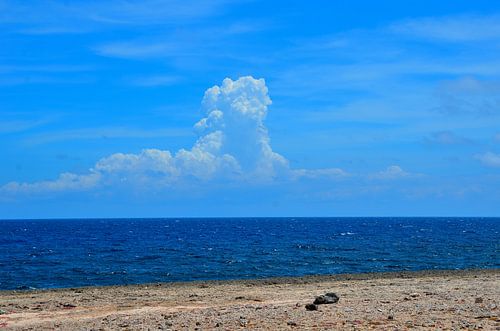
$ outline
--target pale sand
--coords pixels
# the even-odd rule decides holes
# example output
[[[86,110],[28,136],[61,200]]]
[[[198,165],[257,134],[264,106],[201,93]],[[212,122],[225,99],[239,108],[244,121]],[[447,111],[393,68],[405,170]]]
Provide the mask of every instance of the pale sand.
[[[251,329],[280,330],[302,330],[306,329],[325,330],[377,329],[384,330],[425,329],[469,329],[500,330],[499,308],[500,290],[500,269],[477,271],[454,271],[323,276],[245,281],[205,282],[99,287],[37,291],[0,291],[0,329],[63,330],[170,330],[228,330]],[[315,296],[333,291],[341,298],[337,304],[320,305],[318,311],[306,311],[305,304],[313,302]]]

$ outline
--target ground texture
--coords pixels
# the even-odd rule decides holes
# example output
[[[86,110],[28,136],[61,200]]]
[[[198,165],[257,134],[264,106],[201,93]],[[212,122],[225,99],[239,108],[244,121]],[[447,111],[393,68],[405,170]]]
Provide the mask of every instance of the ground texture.
[[[35,291],[0,291],[0,330],[51,330],[55,329],[72,330],[228,330],[250,329],[273,330],[356,330],[372,329],[389,330],[421,329],[442,330],[500,330],[499,308],[500,294],[500,270],[484,270],[480,271],[441,271],[406,273],[388,273],[269,279],[265,280],[156,284]],[[333,291],[341,299],[336,303],[318,305],[316,311],[307,311],[305,305],[313,302],[315,297]]]

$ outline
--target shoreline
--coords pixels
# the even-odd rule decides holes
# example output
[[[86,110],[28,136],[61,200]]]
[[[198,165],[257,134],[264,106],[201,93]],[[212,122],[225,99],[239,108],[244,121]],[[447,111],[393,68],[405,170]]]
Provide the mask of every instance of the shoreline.
[[[235,284],[245,285],[250,284],[255,286],[259,285],[280,284],[307,284],[328,281],[368,280],[400,278],[405,279],[442,276],[462,276],[483,274],[495,274],[500,273],[500,268],[488,268],[484,269],[478,268],[472,269],[430,269],[411,271],[399,271],[377,272],[355,273],[327,274],[316,274],[297,276],[282,276],[259,278],[218,279],[163,282],[155,282],[107,285],[97,285],[62,287],[18,289],[0,289],[0,295],[8,293],[54,292],[61,291],[85,289],[108,289],[126,287],[151,287],[155,286],[168,287],[185,286],[214,285]]]
[[[110,330],[119,329],[128,330],[153,329],[176,330],[223,330],[252,329],[269,330],[377,329],[390,330],[414,328],[423,329],[475,329],[494,330],[500,327],[499,311],[500,289],[500,269],[474,269],[470,270],[433,270],[427,271],[305,276],[242,280],[180,282],[38,290],[26,290],[0,291],[0,329],[17,330],[50,330],[55,329],[70,330],[81,329]],[[339,303],[319,305],[317,311],[306,311],[305,305],[313,302],[316,296],[334,291],[340,298]]]

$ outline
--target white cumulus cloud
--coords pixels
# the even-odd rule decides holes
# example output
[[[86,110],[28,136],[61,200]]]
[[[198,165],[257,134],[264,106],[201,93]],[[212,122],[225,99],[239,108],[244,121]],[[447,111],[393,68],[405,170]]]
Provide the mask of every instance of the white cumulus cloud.
[[[194,125],[199,138],[190,149],[181,149],[175,153],[156,149],[145,149],[137,154],[116,153],[101,159],[85,174],[63,173],[56,180],[31,183],[12,182],[1,187],[0,191],[30,193],[87,190],[99,187],[127,184],[149,188],[160,187],[170,187],[183,182],[204,182],[216,179],[251,182],[266,182],[278,179],[286,180],[346,177],[347,173],[338,168],[314,169],[291,169],[287,159],[272,149],[268,132],[264,123],[271,100],[264,80],[246,76],[234,81],[226,77],[220,86],[215,86],[206,90],[202,103],[206,115]]]

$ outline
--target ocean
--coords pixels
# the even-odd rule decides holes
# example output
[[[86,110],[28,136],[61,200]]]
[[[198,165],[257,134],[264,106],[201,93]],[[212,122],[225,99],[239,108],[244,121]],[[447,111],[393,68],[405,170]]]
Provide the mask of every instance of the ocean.
[[[69,287],[179,281],[241,279],[285,276],[439,269],[500,268],[500,218],[394,218],[210,218],[172,219],[85,219],[55,220],[0,220],[0,289],[64,288]]]

